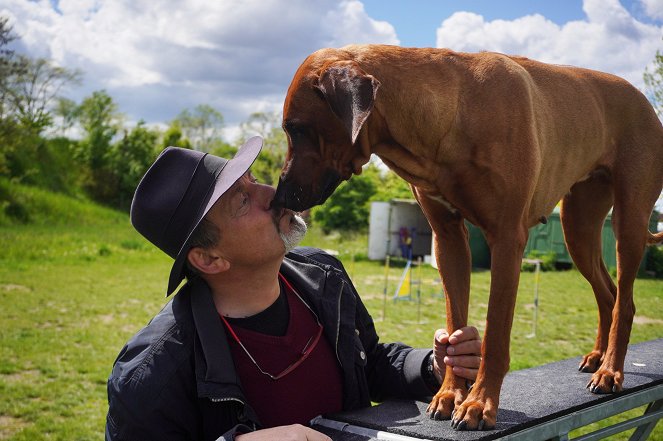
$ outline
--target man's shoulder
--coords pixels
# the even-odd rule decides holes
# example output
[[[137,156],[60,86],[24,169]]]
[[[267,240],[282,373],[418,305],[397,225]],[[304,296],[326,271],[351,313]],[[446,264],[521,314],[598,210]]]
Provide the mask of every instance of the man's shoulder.
[[[109,397],[114,394],[121,395],[125,398],[130,397],[139,402],[154,399],[182,366],[189,366],[186,362],[193,354],[195,334],[188,295],[179,293],[143,328],[128,341],[119,353],[108,381]]]
[[[305,247],[297,247],[288,253],[287,257],[297,260],[300,258],[305,258],[310,263],[315,263],[330,266],[338,269],[343,270],[343,266],[339,259],[335,257],[334,252],[329,250],[326,250],[314,247]]]

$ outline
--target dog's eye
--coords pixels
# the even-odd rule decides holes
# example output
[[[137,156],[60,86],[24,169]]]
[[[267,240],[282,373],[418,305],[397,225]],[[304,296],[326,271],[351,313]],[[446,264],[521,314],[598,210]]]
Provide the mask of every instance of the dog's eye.
[[[284,126],[284,130],[291,136],[298,136],[304,134],[306,130],[304,126],[295,124],[293,123],[286,123]]]

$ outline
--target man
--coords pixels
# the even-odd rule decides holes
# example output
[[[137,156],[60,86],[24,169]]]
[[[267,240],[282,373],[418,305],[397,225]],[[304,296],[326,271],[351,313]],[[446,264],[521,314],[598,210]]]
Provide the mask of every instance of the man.
[[[326,436],[305,425],[316,415],[368,406],[370,402],[392,397],[424,397],[432,395],[439,385],[445,361],[470,380],[476,377],[480,344],[477,330],[465,327],[450,337],[441,329],[436,333],[434,356],[430,350],[414,349],[399,343],[379,344],[373,322],[339,261],[318,249],[294,247],[305,234],[306,225],[294,211],[269,209],[275,190],[270,186],[257,183],[248,170],[262,148],[262,139],[255,137],[248,140],[231,160],[185,149],[167,148],[157,159],[138,185],[131,208],[131,221],[139,232],[174,259],[166,294],[171,294],[186,276],[188,280],[171,302],[124,346],[115,363],[108,382],[109,409],[106,427],[106,440],[274,440],[287,439],[329,440]]]

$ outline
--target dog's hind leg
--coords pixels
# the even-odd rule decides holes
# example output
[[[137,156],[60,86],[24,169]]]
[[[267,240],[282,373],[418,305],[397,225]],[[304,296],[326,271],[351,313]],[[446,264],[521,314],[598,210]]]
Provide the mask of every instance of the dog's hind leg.
[[[610,179],[606,172],[598,171],[591,174],[589,178],[574,185],[562,201],[561,218],[566,246],[576,266],[592,287],[598,306],[598,332],[593,350],[584,356],[579,368],[584,372],[596,372],[606,351],[617,289],[605,266],[602,257],[602,228],[607,214],[613,203],[613,194]]]
[[[635,310],[633,299],[633,286],[649,235],[648,224],[652,208],[661,188],[661,171],[652,168],[651,164],[641,165],[638,169],[622,162],[623,167],[613,173],[615,199],[612,220],[617,246],[617,293],[613,310],[608,345],[600,367],[593,375],[588,385],[591,391],[597,393],[616,392],[622,390],[624,362]],[[638,152],[633,152],[632,157],[636,157]],[[652,167],[661,167],[659,162]]]

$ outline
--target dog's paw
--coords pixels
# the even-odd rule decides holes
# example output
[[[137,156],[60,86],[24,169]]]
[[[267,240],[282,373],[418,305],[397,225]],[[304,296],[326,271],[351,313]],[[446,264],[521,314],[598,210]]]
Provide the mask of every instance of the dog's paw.
[[[592,373],[597,371],[602,362],[603,355],[599,350],[594,350],[584,356],[582,361],[579,366],[579,371],[587,373]]]
[[[598,394],[613,393],[621,391],[623,388],[623,374],[622,372],[604,368],[600,368],[593,374],[591,379],[587,386],[592,393]]]
[[[486,403],[480,400],[474,400],[469,398],[457,407],[452,416],[451,427],[455,430],[488,430],[495,428],[496,420],[497,406],[490,405],[490,400]]]
[[[450,420],[454,407],[456,394],[452,391],[444,390],[439,390],[433,398],[426,411],[431,419],[440,420]]]

